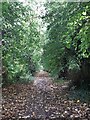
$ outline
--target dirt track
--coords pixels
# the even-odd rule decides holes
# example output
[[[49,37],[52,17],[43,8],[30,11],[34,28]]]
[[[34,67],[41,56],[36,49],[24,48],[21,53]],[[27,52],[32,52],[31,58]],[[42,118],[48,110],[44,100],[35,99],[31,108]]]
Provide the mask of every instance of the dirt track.
[[[2,91],[3,95],[2,110],[2,120],[90,120],[90,105],[86,103],[83,103],[78,100],[70,100],[68,97],[68,93],[70,93],[66,90],[63,90],[63,85],[59,84],[53,84],[54,87],[53,90],[49,91],[38,90],[36,86],[33,86],[33,83],[29,83],[31,84],[18,84],[12,85],[8,87],[3,88]]]

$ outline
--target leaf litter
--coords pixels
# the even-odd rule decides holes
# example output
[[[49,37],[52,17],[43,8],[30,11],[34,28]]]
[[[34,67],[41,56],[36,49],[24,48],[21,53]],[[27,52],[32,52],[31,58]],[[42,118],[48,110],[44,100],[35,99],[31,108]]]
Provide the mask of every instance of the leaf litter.
[[[63,89],[63,85],[61,83],[60,85],[58,84],[52,83],[54,87],[53,86],[53,90],[49,91],[45,91],[37,89],[37,87],[32,84],[34,83],[31,83],[27,84],[14,84],[7,87],[2,88],[2,120],[90,120],[90,105],[89,103],[81,102],[78,98],[77,100],[71,99],[69,99],[68,94],[69,96],[69,92],[67,89]]]

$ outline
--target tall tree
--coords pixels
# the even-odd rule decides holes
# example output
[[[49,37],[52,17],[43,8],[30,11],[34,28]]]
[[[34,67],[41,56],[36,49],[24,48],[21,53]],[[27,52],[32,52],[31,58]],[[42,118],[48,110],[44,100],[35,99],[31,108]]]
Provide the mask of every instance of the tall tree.
[[[23,3],[19,2],[2,2],[2,22],[3,20],[2,29],[2,50],[3,56],[2,55],[3,66],[4,75],[3,73],[4,78],[7,70],[7,77],[6,79],[11,80],[11,82],[15,82],[16,80],[22,76],[26,76],[28,74],[32,74],[34,73],[36,68],[35,69],[35,64],[36,64],[33,59],[34,59],[33,54],[34,54],[34,50],[38,48],[39,40],[39,33],[37,29],[38,24],[37,23],[35,19],[35,14],[33,10],[30,8],[31,4],[25,5]],[[5,67],[5,71],[4,69]],[[5,77],[4,79],[5,81]]]
[[[70,72],[70,70],[74,71],[74,75],[76,70],[80,70],[84,72],[81,73],[85,76],[83,76],[84,81],[86,79],[90,79],[89,71],[90,72],[90,50],[90,33],[89,35],[90,29],[90,13],[89,15],[90,7],[90,3],[88,2],[84,3],[78,2],[79,3],[71,2],[64,3],[56,2],[48,2],[45,4],[46,10],[46,15],[42,17],[47,23],[47,28],[48,42],[45,44],[44,49],[43,59],[45,69],[49,69],[53,75],[57,75],[56,74],[60,77],[64,76],[65,77],[69,70]],[[85,77],[86,75],[87,77],[87,78]],[[86,65],[87,64],[89,65]],[[86,66],[83,66],[84,65]]]

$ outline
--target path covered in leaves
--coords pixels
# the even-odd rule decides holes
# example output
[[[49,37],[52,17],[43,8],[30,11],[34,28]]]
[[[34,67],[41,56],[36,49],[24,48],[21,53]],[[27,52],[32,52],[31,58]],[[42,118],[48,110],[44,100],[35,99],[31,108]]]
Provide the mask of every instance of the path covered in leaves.
[[[89,103],[82,103],[81,101],[77,100],[70,100],[68,97],[69,92],[68,91],[63,89],[63,85],[55,84],[53,85],[55,86],[52,91],[44,91],[38,90],[37,92],[37,88],[31,83],[29,84],[17,84],[6,87],[2,89],[3,96],[2,111],[2,120],[90,120],[90,107]]]

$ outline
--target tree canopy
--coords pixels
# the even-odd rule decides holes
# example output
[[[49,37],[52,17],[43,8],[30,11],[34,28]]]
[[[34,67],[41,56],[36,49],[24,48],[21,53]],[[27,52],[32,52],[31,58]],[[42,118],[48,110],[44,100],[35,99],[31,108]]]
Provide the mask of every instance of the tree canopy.
[[[35,13],[32,9],[30,2],[29,5],[23,5],[23,3],[19,2],[3,2],[2,5],[2,22],[3,20],[2,27],[2,52],[3,54],[2,59],[3,63],[3,67],[2,71],[5,72],[7,71],[8,72],[6,80],[7,79],[11,80],[13,79],[17,79],[21,77],[21,76],[25,76],[24,77],[28,74],[29,75],[34,73],[38,66],[36,62],[38,58],[38,56],[33,54],[37,51],[38,54],[40,39],[40,34],[37,28],[38,24],[36,21],[35,17]],[[6,77],[5,74],[4,76]]]
[[[90,79],[90,74],[89,76],[90,70],[90,12],[89,14],[90,8],[90,3],[88,2],[65,2],[64,3],[58,2],[48,2],[45,4],[46,10],[46,15],[42,17],[47,24],[47,32],[46,30],[47,36],[47,42],[44,46],[44,51],[42,59],[43,62],[44,60],[44,65],[45,69],[48,69],[52,74],[52,75],[60,77],[66,76],[68,75],[70,70],[76,72],[74,71],[80,70],[82,73],[83,78],[81,79]]]
[[[2,49],[3,57],[2,55],[3,66],[3,76],[10,81],[13,82],[18,79],[25,78],[25,76],[29,76],[27,77],[30,78],[30,76],[34,75],[35,71],[41,69],[42,66],[46,71],[50,71],[51,75],[59,78],[63,77],[67,79],[79,79],[83,81],[89,81],[90,77],[89,72],[90,74],[90,19],[90,3],[88,2],[61,2],[55,1],[57,2],[50,1],[45,3],[44,6],[45,10],[43,15],[41,10],[41,12],[38,16],[34,10],[35,4],[37,4],[38,3],[33,4],[34,1],[30,1],[29,4],[25,5],[23,3],[19,2],[3,2],[2,5],[2,43],[3,44]],[[41,28],[45,28],[47,30],[40,30]],[[42,22],[39,21],[44,21],[42,25]],[[4,73],[7,73],[6,76]]]

